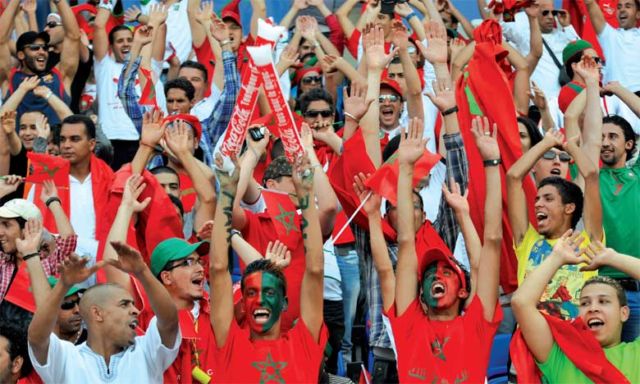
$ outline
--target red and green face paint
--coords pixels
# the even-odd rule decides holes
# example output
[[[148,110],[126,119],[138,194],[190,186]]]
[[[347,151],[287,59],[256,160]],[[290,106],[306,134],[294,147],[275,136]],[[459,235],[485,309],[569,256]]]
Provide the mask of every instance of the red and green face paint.
[[[422,293],[421,297],[424,303],[431,308],[441,309],[448,308],[456,303],[458,299],[458,294],[461,289],[461,284],[460,279],[448,263],[440,260],[429,265],[425,271],[422,283]]]
[[[283,282],[278,278],[272,274],[267,272],[254,272],[245,278],[244,283],[243,299],[246,319],[250,327],[254,332],[261,333],[269,331],[278,320],[284,308],[286,301],[284,294]]]

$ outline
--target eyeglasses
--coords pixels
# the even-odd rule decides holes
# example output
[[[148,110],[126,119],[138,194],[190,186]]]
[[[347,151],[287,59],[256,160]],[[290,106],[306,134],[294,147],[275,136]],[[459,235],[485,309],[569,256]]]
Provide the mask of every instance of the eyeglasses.
[[[27,44],[29,45],[25,45],[25,47],[32,51],[36,51],[41,50],[48,51],[49,47],[47,44]]]
[[[587,58],[587,57],[591,59],[595,62],[595,64],[599,65],[600,64],[604,65],[605,62],[604,59],[603,59],[599,57],[586,56],[582,56],[581,59],[581,60]]]
[[[379,103],[383,103],[387,100],[391,102],[395,102],[399,100],[399,97],[396,95],[388,94],[386,95],[380,95],[378,99]]]
[[[563,17],[566,13],[566,11],[564,10],[543,10],[542,12],[542,16],[545,17],[549,15],[550,12],[554,17],[559,15],[563,15]]]
[[[62,26],[62,24],[54,21],[50,21],[46,23],[46,26],[49,28],[54,28],[58,26]]]
[[[561,162],[569,163],[567,162],[571,161],[571,156],[564,152],[557,152],[550,150],[546,152],[545,152],[542,157],[543,158],[547,160],[556,160],[556,156]]]
[[[320,76],[307,76],[309,77],[305,77],[301,80],[303,84],[308,85],[314,83],[318,83],[319,85],[322,81],[322,77]]]
[[[66,301],[61,303],[60,308],[62,310],[70,310],[74,308],[75,308],[76,305],[79,305],[80,299],[79,297],[78,299],[77,299],[70,301]]]
[[[178,263],[168,266],[163,269],[166,271],[170,271],[177,268],[182,267],[191,267],[197,264],[201,265],[201,267],[204,263],[202,259],[191,257],[189,257],[184,259]]]
[[[324,118],[328,118],[332,116],[333,115],[333,111],[329,110],[309,110],[304,113],[304,117],[307,118],[318,118],[316,117],[321,116]]]

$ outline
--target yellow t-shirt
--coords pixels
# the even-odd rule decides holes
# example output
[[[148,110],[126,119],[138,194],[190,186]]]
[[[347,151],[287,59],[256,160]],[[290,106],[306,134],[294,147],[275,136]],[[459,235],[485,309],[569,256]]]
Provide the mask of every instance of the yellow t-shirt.
[[[553,278],[547,286],[540,300],[539,309],[550,315],[565,319],[572,319],[578,315],[579,295],[583,285],[590,278],[598,275],[597,271],[589,272],[581,272],[580,268],[586,264],[565,265],[557,271]],[[526,276],[530,273],[550,255],[554,246],[558,239],[546,239],[536,231],[530,223],[522,241],[516,248],[516,254],[518,261],[518,281],[520,285]],[[581,234],[586,239],[581,243],[581,248],[591,243],[584,229]]]

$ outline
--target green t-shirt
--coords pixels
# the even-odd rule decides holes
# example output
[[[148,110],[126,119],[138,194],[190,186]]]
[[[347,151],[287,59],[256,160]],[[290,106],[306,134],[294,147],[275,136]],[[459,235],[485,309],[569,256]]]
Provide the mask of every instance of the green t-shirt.
[[[577,368],[562,351],[555,341],[546,362],[537,364],[543,375],[543,383],[569,383],[573,384],[584,383],[592,383],[592,381]],[[611,348],[603,349],[608,360],[632,383],[640,383],[640,337],[633,342],[629,343],[623,343]]]
[[[618,252],[640,258],[640,160],[634,166],[617,169],[601,168],[600,173],[600,186],[603,215],[603,225],[607,240],[607,246],[613,248]],[[627,277],[626,275],[610,267],[604,267],[598,271],[602,275],[613,277]]]

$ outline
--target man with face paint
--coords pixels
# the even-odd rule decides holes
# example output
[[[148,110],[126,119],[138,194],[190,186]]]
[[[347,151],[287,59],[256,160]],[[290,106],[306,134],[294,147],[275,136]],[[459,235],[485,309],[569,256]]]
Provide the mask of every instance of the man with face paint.
[[[301,290],[300,307],[300,317],[292,329],[285,333],[281,332],[281,315],[287,308],[287,288],[283,273],[268,260],[258,260],[251,263],[246,268],[241,281],[246,327],[241,329],[234,319],[232,283],[228,267],[228,249],[231,236],[232,207],[235,197],[240,171],[238,165],[232,175],[221,172],[217,173],[220,186],[212,240],[210,277],[211,281],[211,320],[215,337],[216,380],[223,382],[317,382],[324,349],[327,339],[327,330],[323,323],[323,282],[324,268],[321,233],[313,189],[313,171],[307,155],[296,160],[292,176],[302,214],[301,230],[303,234],[306,261]]]
[[[402,133],[399,150],[398,205],[398,238],[399,248],[395,282],[395,302],[385,308],[391,324],[397,352],[399,382],[412,382],[418,380],[428,382],[484,382],[493,337],[502,318],[502,313],[498,301],[500,251],[502,236],[501,209],[500,151],[495,137],[497,128],[494,124],[492,135],[488,120],[478,118],[474,121],[472,130],[481,156],[485,163],[486,185],[484,243],[481,247],[478,277],[475,294],[470,295],[470,284],[464,272],[450,254],[438,248],[431,248],[421,255],[416,254],[415,229],[411,213],[413,209],[411,183],[414,165],[423,153],[425,143],[419,130],[409,128],[408,134]],[[466,307],[464,314],[460,315],[467,299],[471,300]],[[392,275],[385,280],[393,279]]]
[[[629,319],[629,308],[623,288],[615,279],[599,276],[588,280],[583,286],[580,293],[580,306],[578,318],[571,323],[550,318],[537,309],[537,304],[548,283],[563,266],[587,263],[584,270],[596,270],[603,267],[614,268],[636,279],[640,279],[640,260],[634,257],[621,254],[596,242],[580,250],[580,233],[568,231],[555,244],[552,252],[538,268],[529,275],[513,295],[512,307],[529,351],[512,350],[512,358],[516,361],[530,353],[542,374],[543,382],[570,383],[603,382],[640,382],[640,337],[625,343],[621,341],[623,324]],[[521,370],[516,367],[520,378]]]

